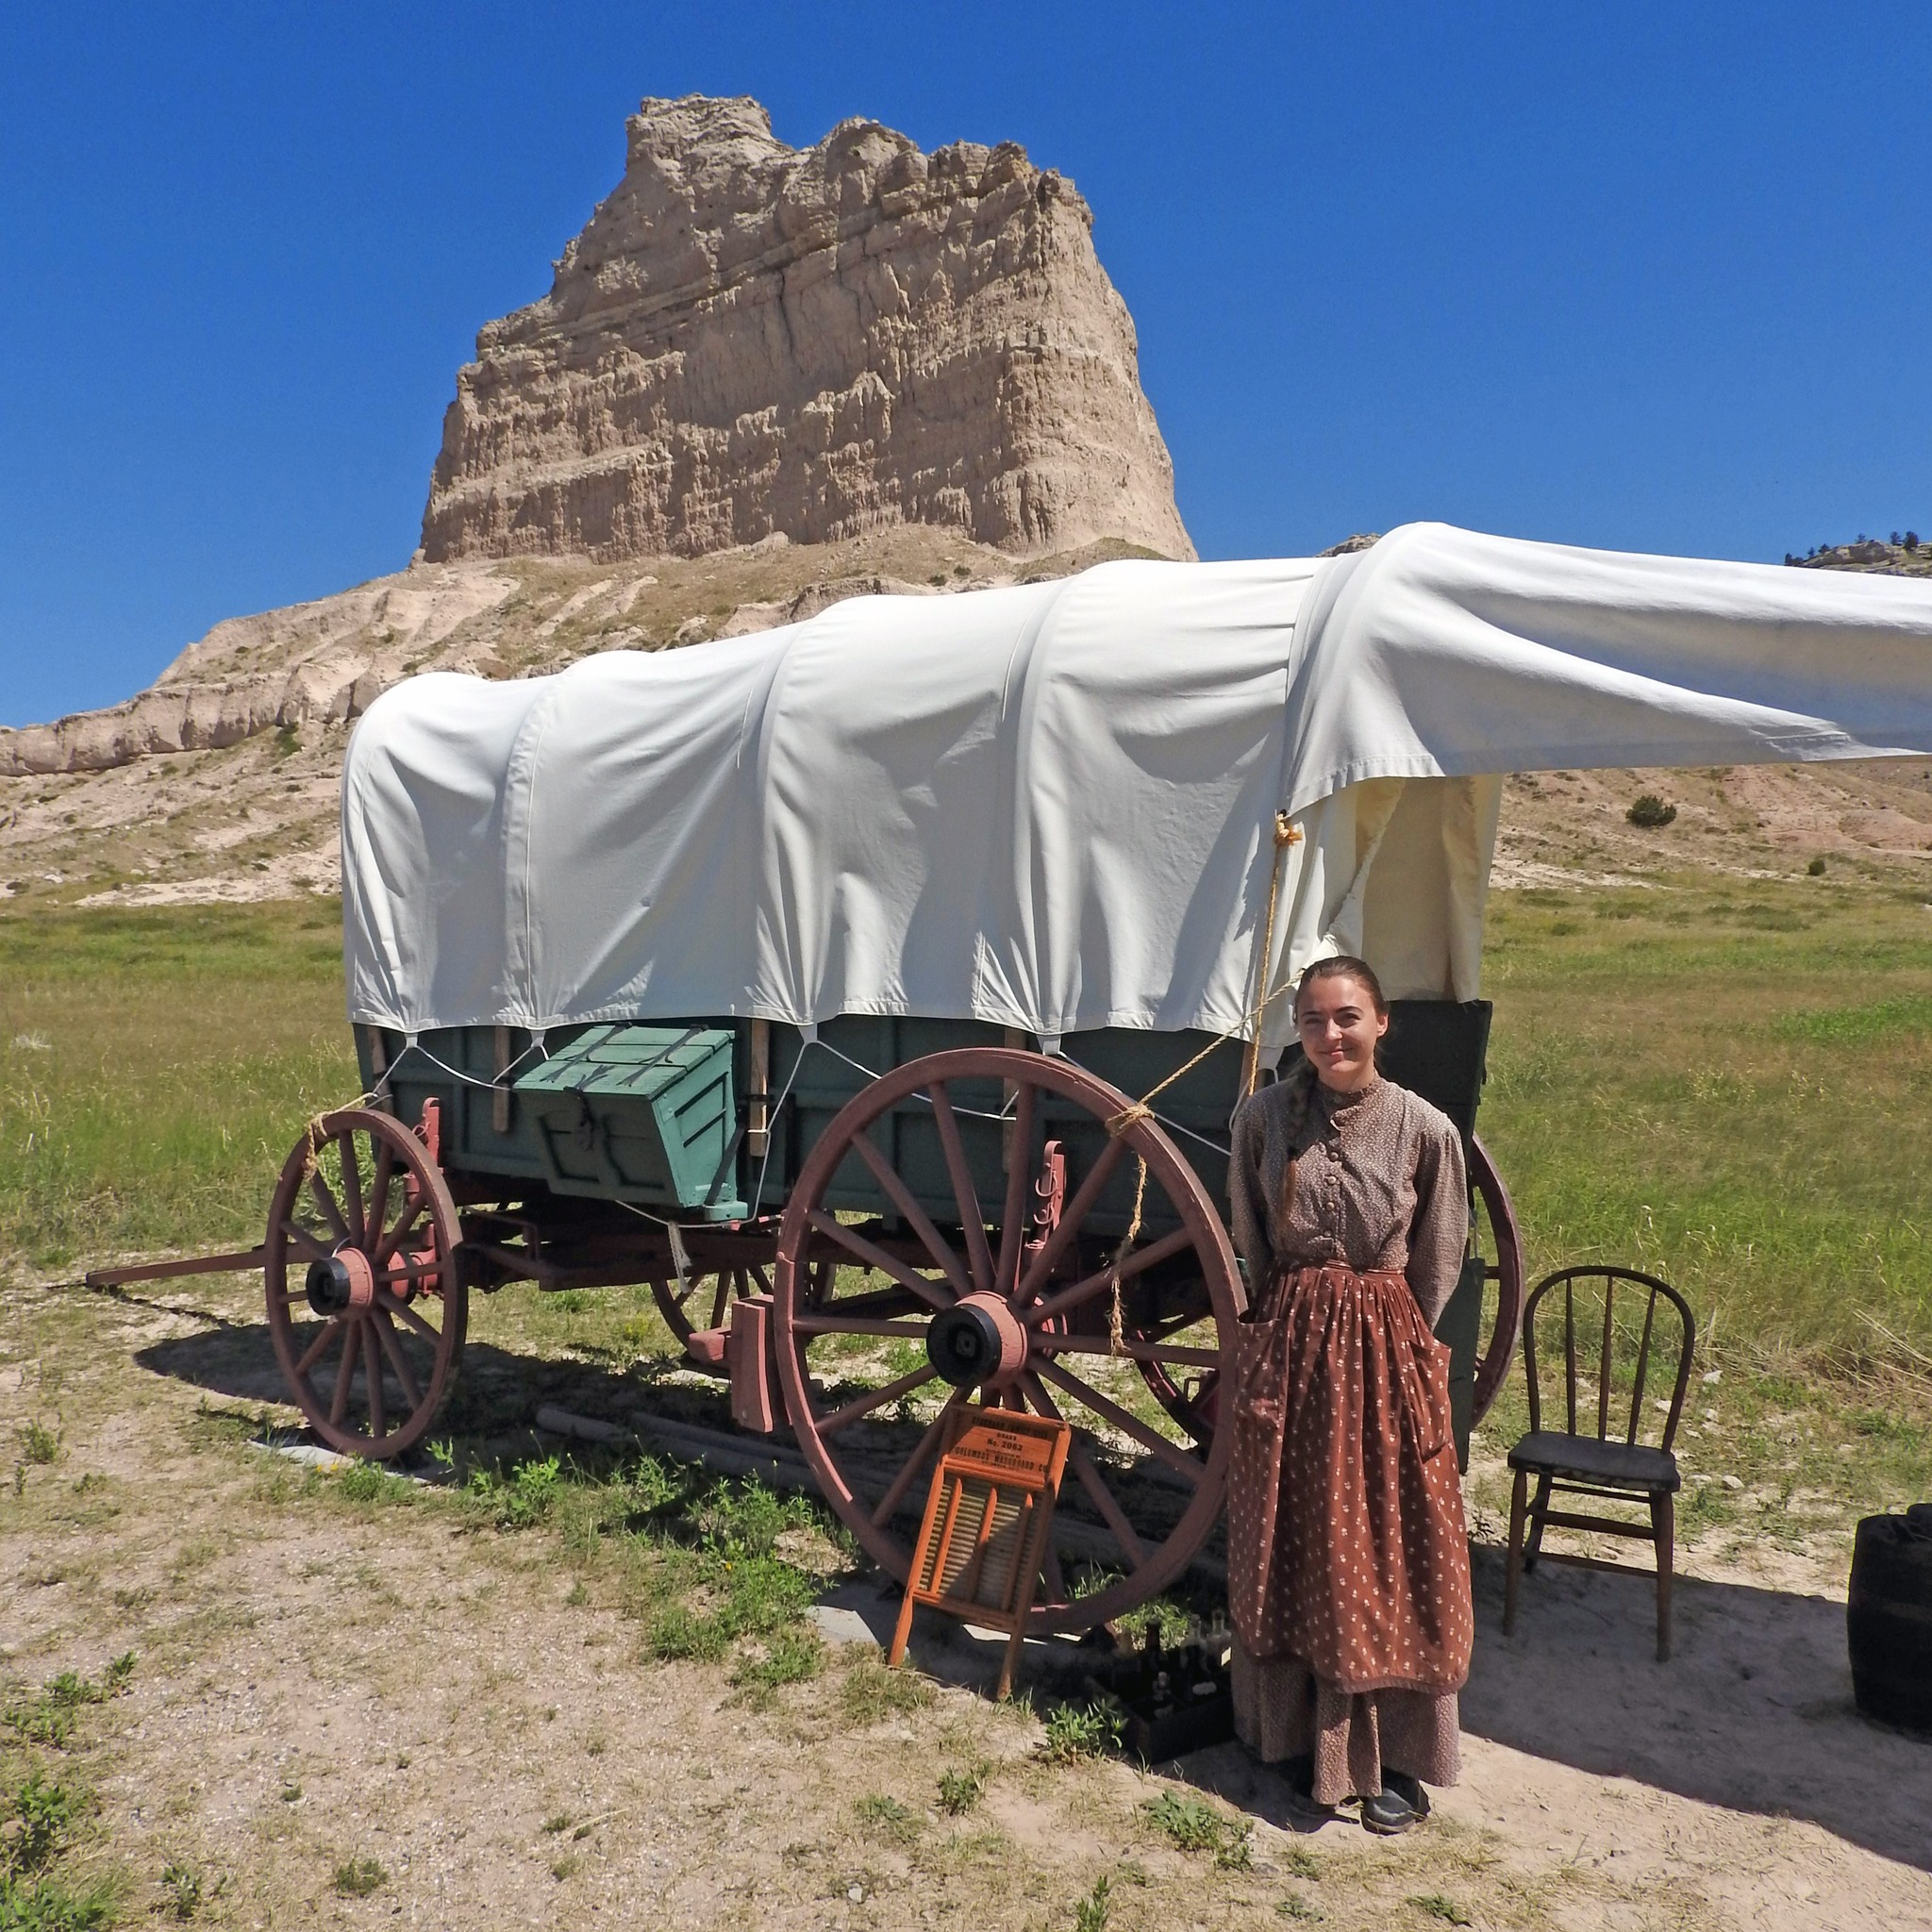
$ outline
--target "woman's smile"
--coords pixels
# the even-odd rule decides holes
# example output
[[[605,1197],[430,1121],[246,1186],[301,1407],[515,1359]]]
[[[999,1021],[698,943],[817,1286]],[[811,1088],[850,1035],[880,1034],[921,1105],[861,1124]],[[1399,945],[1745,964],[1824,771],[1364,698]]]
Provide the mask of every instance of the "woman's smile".
[[[1321,979],[1307,986],[1297,1002],[1296,1022],[1302,1047],[1324,1086],[1340,1092],[1358,1091],[1373,1084],[1377,1076],[1374,1058],[1376,1045],[1389,1024],[1358,979],[1339,975]]]

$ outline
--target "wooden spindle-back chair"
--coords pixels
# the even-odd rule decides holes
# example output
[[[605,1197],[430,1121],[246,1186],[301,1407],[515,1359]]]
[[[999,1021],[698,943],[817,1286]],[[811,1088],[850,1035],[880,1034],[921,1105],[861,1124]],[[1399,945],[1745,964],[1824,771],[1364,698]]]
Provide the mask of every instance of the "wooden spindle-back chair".
[[[1670,1657],[1675,1494],[1681,1484],[1673,1447],[1689,1385],[1695,1341],[1695,1321],[1683,1296],[1657,1276],[1620,1267],[1592,1265],[1557,1270],[1537,1285],[1524,1305],[1524,1341],[1530,1428],[1507,1457],[1514,1475],[1509,1530],[1504,1630],[1513,1632],[1522,1574],[1535,1569],[1548,1525],[1645,1540],[1657,1554],[1657,1658]],[[1674,1310],[1682,1330],[1675,1376],[1657,1445],[1641,1441],[1659,1303]],[[1546,1298],[1562,1291],[1565,1429],[1544,1429],[1537,1342],[1539,1318]],[[1644,1295],[1642,1324],[1633,1367],[1627,1426],[1622,1424],[1622,1399],[1612,1400],[1618,1368],[1616,1298],[1618,1284],[1629,1284]],[[1597,1349],[1594,1413],[1586,1401],[1579,1415],[1577,1284],[1591,1280],[1602,1282],[1602,1328]],[[1552,1507],[1558,1493],[1648,1506],[1649,1523]],[[1614,1569],[1626,1567],[1553,1554],[1553,1559]],[[1538,1481],[1533,1500],[1527,1491],[1531,1476]],[[1622,1439],[1613,1437],[1613,1408]]]

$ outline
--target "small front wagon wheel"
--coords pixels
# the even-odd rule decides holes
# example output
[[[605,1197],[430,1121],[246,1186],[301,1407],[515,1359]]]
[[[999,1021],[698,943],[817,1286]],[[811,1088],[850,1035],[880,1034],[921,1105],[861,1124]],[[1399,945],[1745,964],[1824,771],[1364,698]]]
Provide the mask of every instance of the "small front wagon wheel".
[[[440,1170],[418,1137],[390,1115],[354,1108],[319,1118],[298,1141],[284,1166],[270,1210],[265,1260],[267,1315],[274,1345],[293,1400],[326,1444],[341,1453],[383,1460],[398,1457],[423,1440],[450,1391],[466,1328],[467,1292],[456,1253],[461,1239],[458,1216]]]

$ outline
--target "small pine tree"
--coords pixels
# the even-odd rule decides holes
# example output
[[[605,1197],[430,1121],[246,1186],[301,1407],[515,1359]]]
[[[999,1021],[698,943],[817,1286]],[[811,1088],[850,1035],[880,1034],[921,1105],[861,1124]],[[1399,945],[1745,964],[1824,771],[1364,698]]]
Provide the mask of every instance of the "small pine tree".
[[[1904,548],[1909,553],[1914,552],[1918,549],[1920,541],[1918,534],[1914,531],[1908,530],[1905,533],[1904,541]]]

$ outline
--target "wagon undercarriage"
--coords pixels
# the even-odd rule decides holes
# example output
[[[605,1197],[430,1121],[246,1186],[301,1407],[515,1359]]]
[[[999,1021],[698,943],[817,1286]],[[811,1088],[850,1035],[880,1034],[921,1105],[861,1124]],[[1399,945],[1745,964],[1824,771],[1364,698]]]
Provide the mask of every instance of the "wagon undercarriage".
[[[391,1459],[424,1442],[451,1391],[464,1343],[470,1295],[524,1281],[548,1291],[645,1283],[691,1362],[727,1377],[738,1423],[794,1439],[826,1499],[874,1561],[904,1577],[944,1417],[964,1402],[1003,1406],[1067,1420],[1074,1441],[1033,1624],[1041,1630],[1090,1627],[1174,1584],[1217,1536],[1230,1441],[1219,1424],[1219,1387],[1245,1295],[1219,1208],[1174,1136],[1123,1091],[1064,1058],[982,1044],[922,1056],[865,1082],[805,1140],[774,1112],[766,1130],[781,1152],[784,1212],[707,1222],[530,1181],[519,1186],[445,1158],[446,1109],[475,1096],[400,1090],[418,1118],[360,1107],[319,1118],[291,1153],[275,1193],[263,1259],[271,1335],[292,1395],[323,1441],[342,1453]],[[1520,1274],[1507,1203],[1476,1148],[1478,1195],[1489,1210],[1493,1336],[1472,1394],[1478,1415],[1512,1343]]]

